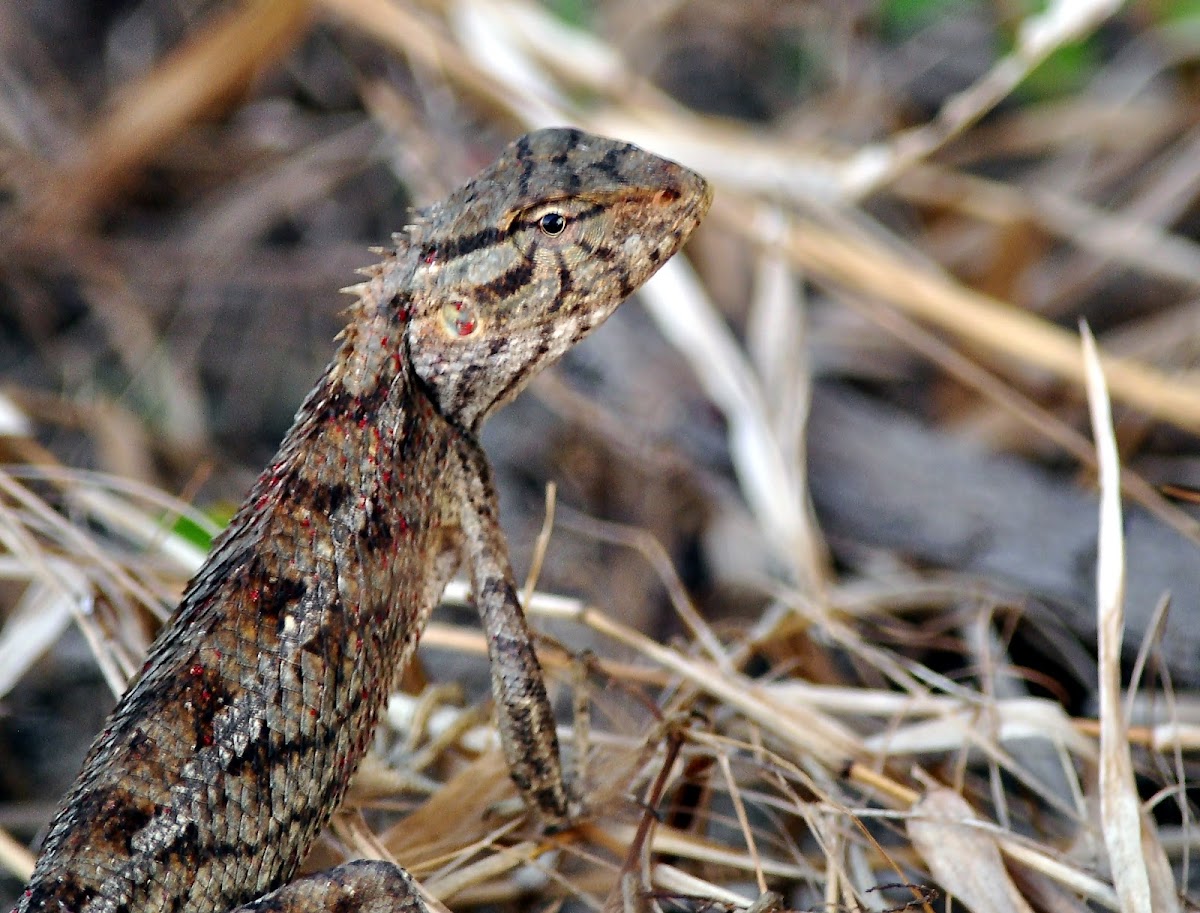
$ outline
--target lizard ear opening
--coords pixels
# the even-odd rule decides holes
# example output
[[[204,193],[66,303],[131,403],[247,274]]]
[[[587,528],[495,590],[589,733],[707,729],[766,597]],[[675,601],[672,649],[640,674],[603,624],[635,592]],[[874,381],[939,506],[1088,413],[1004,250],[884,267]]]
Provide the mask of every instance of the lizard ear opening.
[[[476,333],[480,327],[476,307],[470,302],[456,299],[448,302],[441,307],[441,318],[446,329],[452,337],[460,339],[468,338]]]

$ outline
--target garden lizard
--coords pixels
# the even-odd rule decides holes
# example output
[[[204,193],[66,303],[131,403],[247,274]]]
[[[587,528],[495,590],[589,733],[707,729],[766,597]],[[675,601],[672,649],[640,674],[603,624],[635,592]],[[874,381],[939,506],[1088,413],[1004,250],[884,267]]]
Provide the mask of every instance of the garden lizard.
[[[341,801],[366,750],[386,696],[414,649],[431,608],[460,563],[466,567],[487,638],[493,691],[504,754],[523,797],[549,827],[568,824],[575,805],[564,785],[552,713],[514,583],[488,462],[477,440],[482,421],[599,324],[684,243],[709,208],[711,189],[701,176],[637,147],[570,129],[546,129],[519,138],[493,164],[443,201],[420,212],[358,286],[336,357],[301,406],[277,454],[217,542],[87,755],[82,771],[52,822],[17,913],[224,913],[251,902],[260,910],[424,909],[404,871],[389,863],[354,863],[291,882],[300,860]]]

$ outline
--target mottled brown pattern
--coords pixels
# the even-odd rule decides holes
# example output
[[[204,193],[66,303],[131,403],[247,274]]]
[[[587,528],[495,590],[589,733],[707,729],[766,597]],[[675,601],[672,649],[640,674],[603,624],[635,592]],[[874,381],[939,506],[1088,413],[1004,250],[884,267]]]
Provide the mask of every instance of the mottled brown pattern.
[[[458,563],[467,565],[489,641],[493,684],[506,758],[526,799],[550,826],[564,824],[571,812],[541,674],[517,600],[488,465],[475,437],[484,418],[602,321],[684,242],[709,207],[709,186],[696,174],[629,145],[568,130],[543,130],[518,139],[497,162],[444,201],[420,212],[382,263],[366,271],[339,352],[300,410],[275,459],[259,479],[152,648],[143,673],[117,705],[53,823],[18,913],[221,913],[259,898],[258,909],[343,909],[355,895],[392,909],[420,906],[395,867],[349,866],[292,884],[264,898],[285,882],[337,806],[364,752],[392,681],[411,655],[428,613]],[[370,876],[374,883],[349,889],[349,880]]]

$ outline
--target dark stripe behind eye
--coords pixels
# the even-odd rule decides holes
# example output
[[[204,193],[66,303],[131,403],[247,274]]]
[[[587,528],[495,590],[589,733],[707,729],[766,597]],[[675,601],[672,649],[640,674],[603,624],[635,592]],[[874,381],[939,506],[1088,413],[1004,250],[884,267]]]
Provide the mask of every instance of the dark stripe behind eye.
[[[508,233],[498,228],[486,228],[472,234],[440,240],[434,243],[438,259],[444,262],[456,259],[502,242],[508,237]]]
[[[530,282],[534,271],[534,264],[530,259],[523,259],[494,279],[482,285],[481,290],[485,293],[497,298],[505,298],[510,297]]]

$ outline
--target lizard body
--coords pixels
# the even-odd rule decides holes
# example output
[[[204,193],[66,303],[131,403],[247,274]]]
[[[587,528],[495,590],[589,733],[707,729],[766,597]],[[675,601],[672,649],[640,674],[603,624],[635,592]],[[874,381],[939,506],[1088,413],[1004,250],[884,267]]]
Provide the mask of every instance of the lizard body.
[[[341,800],[367,747],[391,683],[412,655],[427,615],[460,562],[468,571],[487,637],[502,743],[514,779],[528,802],[550,826],[565,824],[571,812],[546,692],[516,592],[487,461],[476,439],[483,420],[603,320],[679,248],[707,211],[711,191],[700,176],[633,146],[564,128],[532,132],[510,146],[498,161],[440,203],[420,212],[382,263],[366,271],[337,355],[298,411],[293,426],[152,646],[141,674],[113,711],[47,834],[33,876],[13,913],[225,913],[285,884]],[[324,903],[345,880],[347,896],[366,895],[351,879],[378,868],[359,864],[290,895],[288,885],[258,904],[272,910]]]

